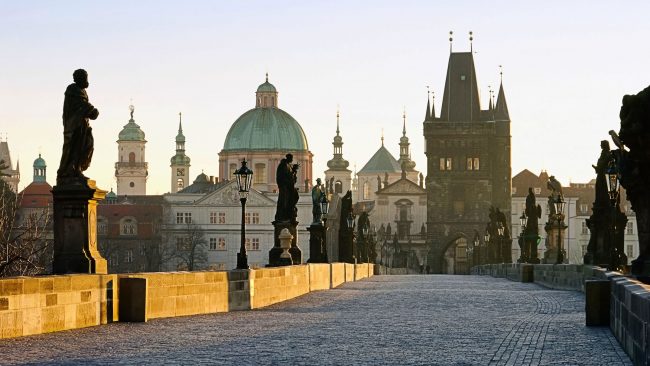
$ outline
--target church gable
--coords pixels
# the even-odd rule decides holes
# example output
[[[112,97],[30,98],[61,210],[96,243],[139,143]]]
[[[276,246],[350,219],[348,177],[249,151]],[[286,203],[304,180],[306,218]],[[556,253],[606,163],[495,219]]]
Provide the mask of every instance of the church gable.
[[[234,180],[224,186],[196,201],[195,205],[208,206],[237,206],[241,205],[236,181]],[[276,202],[265,196],[258,191],[252,189],[249,193],[247,200],[247,205],[260,207],[269,206],[276,206]]]
[[[397,181],[378,191],[376,195],[402,195],[406,194],[421,195],[426,195],[426,190],[413,182],[407,179],[401,179]]]

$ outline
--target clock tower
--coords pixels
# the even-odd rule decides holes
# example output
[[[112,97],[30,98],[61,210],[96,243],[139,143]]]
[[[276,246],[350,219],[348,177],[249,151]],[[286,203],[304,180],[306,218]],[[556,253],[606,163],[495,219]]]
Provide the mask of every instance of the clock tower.
[[[117,182],[117,195],[146,195],[146,183],[148,175],[148,164],[145,159],[145,134],[135,122],[133,117],[134,111],[134,106],[130,105],[130,119],[119,134],[118,141],[118,162],[115,163],[115,175]]]
[[[185,188],[190,184],[189,179],[190,158],[185,153],[185,137],[182,131],[182,113],[179,113],[179,126],[178,133],[176,137],[176,154],[171,159],[171,192],[175,193]]]

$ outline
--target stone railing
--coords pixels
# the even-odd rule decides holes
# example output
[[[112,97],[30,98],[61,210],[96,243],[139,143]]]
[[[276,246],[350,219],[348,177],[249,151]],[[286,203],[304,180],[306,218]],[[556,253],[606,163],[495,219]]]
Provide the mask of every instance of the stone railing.
[[[115,275],[71,275],[32,277],[23,277],[0,279],[0,338],[7,338],[94,326],[116,321],[145,321],[149,319],[255,309],[291,299],[313,291],[331,289],[345,283],[373,276],[374,264],[356,264],[333,263],[329,264],[311,264],[250,270],[186,272],[139,273]]]
[[[493,264],[472,267],[472,274],[508,278],[515,281],[534,282],[550,288],[585,292],[586,325],[609,325],[610,329],[631,359],[634,364],[650,365],[650,286],[616,272],[608,272],[602,268],[583,265],[542,265],[520,264]]]
[[[374,274],[377,275],[403,275],[416,274],[420,274],[420,272],[414,269],[408,268],[396,268],[388,267],[381,265],[374,265]]]

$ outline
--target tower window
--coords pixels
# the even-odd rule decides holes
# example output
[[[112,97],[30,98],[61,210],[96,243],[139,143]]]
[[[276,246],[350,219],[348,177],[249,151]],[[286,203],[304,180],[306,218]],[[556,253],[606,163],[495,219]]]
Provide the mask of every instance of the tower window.
[[[439,169],[442,171],[448,171],[452,170],[452,159],[451,157],[447,157],[445,158],[440,158],[439,163],[440,161],[440,164]]]
[[[342,193],[342,182],[339,180],[338,179],[335,183],[334,189],[335,193],[339,194]]]
[[[129,185],[132,189],[135,185],[134,182],[130,182]]]
[[[461,81],[465,81],[466,79],[466,75],[461,75],[460,78]]]
[[[363,185],[363,199],[368,199],[370,194],[370,185],[368,182],[364,182]],[[380,187],[379,188],[380,190]]]
[[[177,181],[177,191],[179,191],[183,189],[184,187],[184,180],[182,178],[178,178]]]
[[[469,170],[479,170],[479,158],[477,157],[469,157],[465,160],[467,161],[466,169]]]
[[[134,152],[130,152],[129,155],[129,164],[131,165],[135,164],[135,154]]]
[[[266,175],[266,165],[262,163],[258,163],[256,164],[255,165],[254,172],[255,172],[253,176],[254,178],[254,183],[259,184],[264,184],[267,182]]]

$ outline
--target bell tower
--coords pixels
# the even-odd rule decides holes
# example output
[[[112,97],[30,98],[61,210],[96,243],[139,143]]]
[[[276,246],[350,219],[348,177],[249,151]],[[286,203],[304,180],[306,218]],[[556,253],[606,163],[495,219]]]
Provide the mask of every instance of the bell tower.
[[[190,158],[185,153],[185,136],[183,135],[182,124],[182,113],[179,113],[179,124],[178,133],[175,140],[176,144],[176,154],[171,159],[171,192],[175,193],[183,189],[189,185],[190,169]]]
[[[115,163],[115,176],[117,183],[117,195],[146,195],[146,183],[148,175],[148,164],[145,159],[145,134],[135,122],[133,117],[134,113],[134,105],[129,105],[130,119],[119,134],[117,142],[118,144],[118,162]]]

